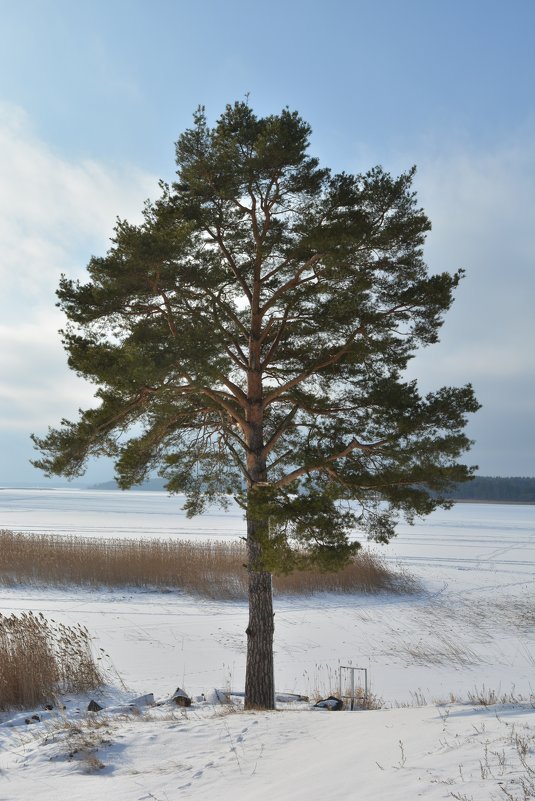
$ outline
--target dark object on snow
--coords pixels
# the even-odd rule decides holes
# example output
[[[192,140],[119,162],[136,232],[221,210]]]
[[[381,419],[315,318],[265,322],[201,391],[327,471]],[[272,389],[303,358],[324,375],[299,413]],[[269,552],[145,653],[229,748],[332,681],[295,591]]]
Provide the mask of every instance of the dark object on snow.
[[[330,696],[326,699],[321,700],[314,705],[314,708],[326,709],[330,711],[339,711],[343,709],[343,701],[335,696]]]
[[[44,705],[43,709],[46,711],[50,711],[54,709],[53,705],[49,703],[48,703]]]
[[[180,688],[179,686],[173,695],[171,700],[175,702],[177,706],[186,707],[191,706],[192,702],[188,695]]]
[[[97,712],[102,710],[104,708],[97,703],[97,702],[92,699],[89,703],[87,709],[87,711],[93,712]]]
[[[36,722],[40,722],[40,718],[39,715],[35,714],[29,718],[25,718],[25,722],[27,725],[32,724]]]

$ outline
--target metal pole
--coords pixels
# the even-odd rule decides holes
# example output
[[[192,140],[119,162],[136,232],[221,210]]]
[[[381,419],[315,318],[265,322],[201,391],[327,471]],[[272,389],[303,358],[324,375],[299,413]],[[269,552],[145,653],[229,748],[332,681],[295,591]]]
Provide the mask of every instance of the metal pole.
[[[354,709],[355,689],[355,668],[352,668],[351,673],[351,711],[355,710]]]

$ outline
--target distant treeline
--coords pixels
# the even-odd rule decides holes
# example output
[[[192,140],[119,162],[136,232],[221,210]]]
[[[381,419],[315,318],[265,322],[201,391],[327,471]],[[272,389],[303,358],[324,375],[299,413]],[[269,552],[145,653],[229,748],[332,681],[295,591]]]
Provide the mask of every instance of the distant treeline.
[[[477,476],[472,480],[456,485],[452,491],[446,493],[446,497],[456,500],[528,503],[535,503],[535,478],[529,477],[497,477]]]
[[[497,477],[477,476],[472,480],[458,485],[446,496],[455,500],[470,501],[510,502],[523,503],[535,503],[535,478],[529,477]],[[143,484],[133,489],[137,490],[160,491],[165,491],[163,479],[150,479]],[[116,481],[108,481],[94,486],[93,489],[101,489],[106,490],[117,489]]]

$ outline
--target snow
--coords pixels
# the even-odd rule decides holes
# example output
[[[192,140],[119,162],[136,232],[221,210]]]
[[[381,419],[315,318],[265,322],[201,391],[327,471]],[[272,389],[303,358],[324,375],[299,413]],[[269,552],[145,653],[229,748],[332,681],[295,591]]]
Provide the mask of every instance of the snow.
[[[276,685],[278,693],[299,693],[325,698],[338,688],[338,665],[367,667],[373,693],[383,701],[383,709],[349,712],[311,710],[312,703],[281,702],[276,713],[244,713],[240,708],[197,701],[185,711],[167,701],[160,706],[127,707],[127,701],[152,692],[157,700],[169,699],[180,685],[194,698],[214,697],[213,688],[243,690],[247,611],[245,603],[203,601],[172,592],[62,590],[28,587],[0,587],[0,609],[4,614],[30,609],[60,622],[85,624],[109,657],[110,687],[95,699],[106,709],[98,713],[85,713],[88,699],[67,698],[65,712],[30,710],[0,716],[0,801],[52,800],[92,801],[110,796],[119,801],[231,800],[265,801],[273,799],[411,801],[416,798],[476,801],[526,797],[520,782],[535,768],[535,596],[535,507],[491,504],[458,504],[451,510],[438,512],[414,527],[402,526],[397,540],[381,552],[389,561],[403,565],[421,581],[422,590],[413,596],[318,596],[276,599]],[[238,536],[244,529],[238,509],[188,521],[177,511],[181,501],[158,493],[0,490],[0,526],[25,531],[53,531],[99,536]],[[494,690],[502,704],[478,706],[474,696]],[[35,712],[43,719],[28,726],[23,720]]]
[[[502,797],[500,783],[514,791],[523,770],[515,738],[531,738],[531,759],[533,755],[533,707],[517,704],[485,708],[460,706],[393,709],[353,713],[290,711],[271,713],[248,713],[202,708],[178,712],[162,706],[138,715],[98,712],[89,723],[41,724],[2,734],[2,770],[0,792],[6,801],[37,797],[43,801],[100,799],[104,798],[169,801],[176,799],[232,799],[236,801],[279,799],[344,801],[355,798],[382,801],[404,801],[422,797],[430,800],[460,797],[483,801]]]

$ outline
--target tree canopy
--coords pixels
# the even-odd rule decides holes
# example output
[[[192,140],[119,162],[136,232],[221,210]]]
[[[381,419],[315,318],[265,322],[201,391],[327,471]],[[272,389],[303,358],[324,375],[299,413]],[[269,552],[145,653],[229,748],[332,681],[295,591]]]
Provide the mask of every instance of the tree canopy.
[[[159,199],[146,204],[140,226],[119,219],[108,254],[90,259],[86,284],[62,277],[57,298],[69,322],[62,334],[71,369],[97,384],[98,405],[34,441],[43,455],[35,464],[49,474],[80,475],[89,456],[109,455],[115,459],[117,480],[123,489],[142,482],[154,469],[164,476],[170,492],[185,493],[188,513],[200,513],[207,503],[235,496],[247,511],[251,582],[259,575],[317,564],[331,570],[345,564],[357,547],[351,536],[356,524],[376,540],[389,541],[399,515],[426,514],[445,501],[443,495],[453,484],[468,479],[473,471],[457,461],[471,443],[464,433],[467,414],[479,408],[471,387],[443,387],[422,397],[415,382],[403,378],[408,362],[419,347],[433,345],[463,272],[430,274],[423,259],[423,246],[430,224],[412,189],[414,168],[395,178],[378,166],[363,174],[334,174],[308,153],[310,126],[294,111],[258,118],[246,102],[229,105],[211,128],[202,107],[176,144],[177,181],[162,184]]]

